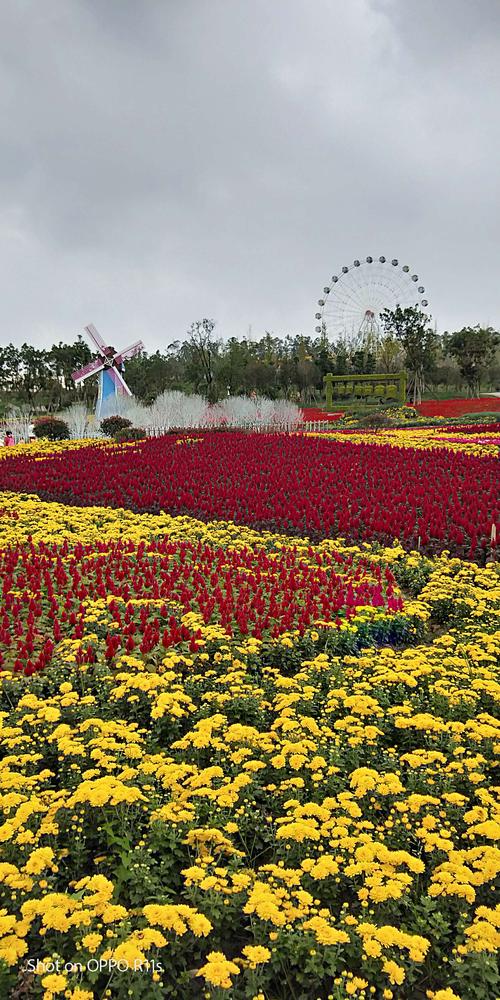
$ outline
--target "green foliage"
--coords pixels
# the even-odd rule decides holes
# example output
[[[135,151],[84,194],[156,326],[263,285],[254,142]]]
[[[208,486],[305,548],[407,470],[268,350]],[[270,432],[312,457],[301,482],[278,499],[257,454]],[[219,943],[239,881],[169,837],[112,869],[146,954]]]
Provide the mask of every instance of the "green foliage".
[[[393,338],[401,344],[405,355],[405,365],[411,374],[412,396],[413,403],[420,403],[426,378],[433,369],[437,344],[436,335],[429,325],[429,317],[416,307],[402,308],[398,306],[393,310],[386,310],[380,315],[386,335]]]
[[[344,344],[330,344],[324,333],[315,338],[303,335],[275,336],[271,331],[256,337],[217,339],[214,321],[204,319],[193,324],[184,338],[150,354],[145,351],[125,364],[126,380],[137,399],[149,405],[165,389],[199,393],[212,401],[231,395],[247,394],[254,391],[272,398],[286,398],[306,406],[320,403],[323,396],[323,377],[327,374],[352,376],[361,383],[365,373],[398,373],[405,367],[412,373],[412,389],[423,393],[423,383],[432,387],[431,398],[465,395],[468,370],[449,352],[450,336],[437,337],[429,330],[432,359],[425,351],[423,376],[417,362],[413,368],[407,360],[407,347],[412,364],[419,361],[405,325],[399,322],[399,314],[407,318],[408,310],[396,310],[394,316],[400,328],[397,336],[393,328],[381,340],[376,357],[370,352],[349,350]],[[98,377],[89,378],[83,386],[75,387],[71,373],[91,361],[92,353],[86,341],[79,336],[73,344],[59,343],[47,349],[9,344],[0,347],[0,411],[27,404],[32,411],[56,413],[77,401],[92,409],[97,395]],[[484,346],[487,351],[479,361],[483,391],[500,389],[500,357],[498,347],[491,362],[492,340],[477,327],[473,339],[479,354]],[[364,393],[359,402],[377,405],[381,401]],[[345,393],[337,398],[351,407]]]
[[[146,432],[143,428],[131,427],[125,427],[117,431],[114,436],[115,441],[118,443],[130,442],[143,439],[147,436]]]
[[[63,420],[49,415],[37,417],[34,424],[34,436],[40,439],[59,440],[65,440],[70,438],[70,433],[67,423]]]
[[[0,347],[0,392],[6,395],[10,403],[29,403],[52,411],[79,398],[86,399],[88,394],[92,395],[92,388],[77,391],[71,377],[72,372],[91,361],[92,353],[82,337],[78,337],[74,344],[62,344],[54,345],[48,350],[24,344],[19,347],[10,344]]]
[[[352,371],[358,374],[371,374],[375,372],[376,366],[376,358],[374,354],[365,350],[356,350],[351,356],[350,360]]]
[[[131,427],[132,423],[129,419],[118,415],[112,415],[100,421],[100,427],[102,431],[106,436],[113,437],[120,431],[125,429]]]
[[[358,420],[360,428],[381,428],[397,426],[398,421],[392,417],[380,412],[372,412]]]
[[[445,339],[447,353],[456,360],[461,374],[465,381],[471,396],[479,397],[481,378],[494,359],[496,350],[500,341],[499,335],[490,327],[478,327],[465,327]]]
[[[197,374],[199,390],[204,389],[209,402],[215,402],[218,396],[214,382],[214,359],[217,353],[213,335],[215,323],[212,319],[205,319],[192,323],[188,332],[189,338],[187,346],[191,357],[191,361]]]

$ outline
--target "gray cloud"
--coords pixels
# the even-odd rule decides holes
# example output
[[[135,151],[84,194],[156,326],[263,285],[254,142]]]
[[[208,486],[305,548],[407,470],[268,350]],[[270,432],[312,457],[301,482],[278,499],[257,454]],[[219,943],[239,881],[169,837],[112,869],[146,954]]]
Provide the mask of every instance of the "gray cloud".
[[[439,329],[481,321],[500,326],[500,287],[498,277],[499,180],[500,8],[496,0],[418,0],[272,0],[43,0],[4,0],[0,14],[0,109],[3,145],[0,166],[1,339],[42,343],[71,338],[91,320],[116,344],[140,334],[151,349],[182,337],[193,318],[213,316],[223,337],[263,331],[312,333],[316,300],[326,279],[345,262],[370,253],[405,258],[422,276]]]

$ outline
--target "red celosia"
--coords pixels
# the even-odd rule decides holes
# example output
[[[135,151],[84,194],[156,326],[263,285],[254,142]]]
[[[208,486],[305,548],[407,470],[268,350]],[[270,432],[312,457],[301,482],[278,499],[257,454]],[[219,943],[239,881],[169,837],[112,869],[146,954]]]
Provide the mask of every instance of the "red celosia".
[[[0,462],[0,489],[39,494],[41,498],[76,505],[102,505],[154,513],[164,510],[176,515],[189,515],[206,521],[220,519],[311,539],[343,537],[351,542],[374,541],[387,544],[397,537],[406,548],[420,547],[430,554],[446,549],[463,558],[480,558],[489,541],[492,523],[500,533],[499,497],[500,464],[495,456],[475,456],[437,449],[433,451],[332,441],[324,438],[295,435],[198,432],[198,442],[178,445],[176,435],[146,440],[125,448],[90,447],[51,455],[40,462],[22,454]]]
[[[198,626],[189,627],[181,621],[184,614],[195,611],[205,624],[219,623],[229,635],[252,635],[258,638],[275,637],[293,628],[302,633],[314,622],[351,618],[359,606],[385,607],[389,613],[400,611],[403,603],[394,588],[394,578],[389,568],[367,559],[309,550],[306,557],[291,546],[269,554],[263,549],[228,550],[198,542],[188,542],[163,539],[146,544],[128,541],[70,546],[27,545],[0,551],[0,570],[3,581],[3,597],[0,612],[0,651],[3,663],[28,674],[41,670],[52,660],[55,644],[66,638],[83,640],[77,651],[77,663],[94,662],[95,650],[88,636],[98,630],[105,642],[105,658],[112,662],[118,654],[139,651],[143,656],[157,650],[160,657],[167,648],[183,642],[196,651],[201,635]],[[85,622],[85,615],[93,612],[92,604],[99,598],[107,599],[103,620]]]
[[[307,408],[302,408],[302,413],[304,421],[312,422],[325,421],[335,421],[340,419],[344,415],[343,412],[328,412],[316,407],[311,407]]]
[[[469,413],[492,412],[500,411],[500,397],[483,397],[476,399],[468,399],[460,398],[444,400],[432,400],[424,401],[415,407],[422,416],[429,416],[458,417]]]

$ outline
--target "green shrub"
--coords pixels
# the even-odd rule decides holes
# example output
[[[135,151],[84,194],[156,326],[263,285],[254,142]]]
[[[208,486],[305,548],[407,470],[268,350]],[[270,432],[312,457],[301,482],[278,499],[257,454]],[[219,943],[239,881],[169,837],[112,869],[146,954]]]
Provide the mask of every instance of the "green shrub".
[[[34,436],[40,439],[45,438],[51,440],[65,440],[70,438],[70,432],[67,423],[62,419],[49,415],[45,415],[36,418],[34,422]]]
[[[127,418],[117,415],[113,415],[101,420],[100,425],[101,430],[106,436],[113,437],[120,431],[131,427],[131,421]]]
[[[373,412],[359,419],[358,424],[360,428],[375,428],[395,427],[398,421],[384,413],[378,412]]]
[[[130,441],[134,441],[143,439],[147,437],[146,431],[142,428],[131,427],[119,429],[114,436],[115,441],[118,443],[122,443]]]
[[[374,403],[367,400],[362,403],[358,402],[348,406],[343,406],[344,411],[348,417],[358,419],[374,412]],[[382,408],[379,403],[375,412],[381,412]]]

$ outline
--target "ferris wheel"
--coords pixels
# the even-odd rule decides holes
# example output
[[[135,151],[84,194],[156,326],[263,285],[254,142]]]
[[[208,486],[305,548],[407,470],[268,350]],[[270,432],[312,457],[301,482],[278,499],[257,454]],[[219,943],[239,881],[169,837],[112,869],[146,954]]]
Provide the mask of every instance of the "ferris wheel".
[[[326,335],[329,340],[343,343],[353,348],[375,349],[382,332],[380,315],[385,309],[404,308],[412,306],[425,310],[428,305],[424,286],[419,283],[419,276],[411,271],[409,265],[401,265],[398,259],[387,259],[384,255],[377,258],[368,256],[363,260],[355,260],[351,265],[342,267],[339,273],[332,276],[330,284],[323,289],[323,297],[318,300],[319,311],[314,315],[318,324],[315,328],[317,333]]]

